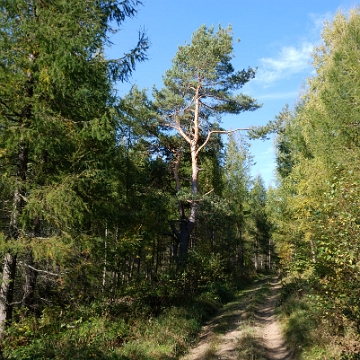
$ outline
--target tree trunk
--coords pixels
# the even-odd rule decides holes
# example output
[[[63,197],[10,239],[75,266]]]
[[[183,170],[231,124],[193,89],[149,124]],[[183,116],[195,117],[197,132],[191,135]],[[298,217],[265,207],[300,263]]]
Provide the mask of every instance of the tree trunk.
[[[16,256],[9,251],[5,254],[1,288],[0,289],[0,338],[3,337],[6,326],[11,322],[12,314],[12,307],[16,269]],[[13,207],[10,216],[9,231],[8,238],[14,240],[18,239],[20,234],[18,220],[19,222],[19,216],[24,205],[25,191],[19,185],[14,191],[13,200]],[[16,180],[21,183],[24,183],[26,179],[27,166],[28,162],[28,148],[21,140],[18,149],[18,159],[16,176]]]
[[[316,261],[316,256],[314,243],[311,239],[310,242],[310,246],[312,258],[312,261],[315,265]]]
[[[35,310],[34,303],[35,291],[38,273],[34,268],[34,260],[32,251],[29,249],[25,259],[25,283],[23,287],[24,293],[23,300],[23,304],[29,311],[34,312]]]
[[[271,264],[272,266],[271,261],[271,255],[272,249],[271,242],[271,238],[269,238],[268,249],[268,268],[270,271],[272,267]]]
[[[180,244],[179,249],[179,264],[183,263],[188,252],[189,243],[190,239],[190,236],[195,224],[194,223],[194,222],[189,221],[185,220],[180,223],[180,233],[179,240]]]
[[[23,304],[29,311],[34,312],[35,310],[34,304],[35,302],[35,291],[38,274],[38,272],[35,268],[34,259],[33,253],[31,248],[27,248],[27,253],[25,259],[25,283],[23,287],[24,294],[23,299]],[[34,237],[41,236],[40,220],[36,216],[34,220],[33,235]]]
[[[173,254],[175,259],[179,265],[183,264],[184,260],[187,255],[191,233],[195,225],[196,216],[198,208],[197,202],[193,199],[191,203],[191,210],[189,219],[186,218],[183,204],[181,200],[178,205],[180,220],[178,221],[172,221],[170,224],[174,234],[175,242],[173,248]],[[192,196],[196,197],[198,190],[198,172],[196,148],[194,145],[191,152],[192,156]],[[182,155],[181,151],[174,151],[177,156],[174,168],[174,174],[177,192],[181,190],[179,175],[179,169]],[[175,227],[175,223],[179,223],[179,228]]]
[[[178,265],[183,264],[188,251],[189,242],[191,233],[195,223],[191,223],[187,218],[174,222],[174,221],[170,223],[172,229],[174,234],[175,240],[173,255]],[[175,227],[175,223],[179,223],[179,228]]]
[[[177,128],[181,135],[190,146],[191,158],[191,191],[192,197],[191,201],[190,215],[188,220],[185,215],[183,203],[179,201],[180,223],[179,229],[176,229],[174,222],[170,223],[177,241],[174,246],[174,253],[177,259],[178,265],[182,265],[188,252],[190,237],[192,230],[194,229],[199,206],[197,197],[198,195],[198,176],[199,172],[198,163],[198,154],[201,148],[198,148],[200,129],[199,123],[200,101],[200,93],[201,85],[199,85],[196,90],[195,97],[195,103],[194,116],[191,137],[188,137],[181,129],[179,120],[177,120]],[[178,171],[180,166],[182,152],[178,150],[176,151],[177,157],[174,169],[174,173],[177,191],[181,191]],[[179,246],[179,256],[177,256],[177,249]]]
[[[14,287],[14,283],[16,270],[16,255],[13,255],[9,252],[5,254],[3,269],[2,281],[0,289],[0,337],[3,337],[6,326],[11,322],[12,316]]]
[[[108,227],[106,222],[105,229],[105,233],[104,250],[104,261],[103,268],[102,285],[102,289],[103,293],[105,291],[106,283],[107,265],[107,245],[108,231]]]
[[[199,173],[196,146],[197,142],[193,141],[191,147],[192,174],[191,184],[192,196],[189,220],[185,220],[181,221],[180,226],[180,232],[178,237],[180,244],[180,251],[179,258],[180,264],[182,264],[187,254],[190,238],[191,233],[195,226],[195,224],[199,206],[197,197],[198,193],[198,171]]]

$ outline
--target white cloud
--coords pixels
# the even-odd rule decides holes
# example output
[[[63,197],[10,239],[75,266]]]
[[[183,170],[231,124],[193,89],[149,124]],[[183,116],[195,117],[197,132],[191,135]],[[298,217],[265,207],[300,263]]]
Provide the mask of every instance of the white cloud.
[[[292,99],[296,98],[299,94],[299,91],[292,91],[290,92],[285,92],[271,93],[261,94],[256,96],[257,99],[260,100],[264,100],[283,99]]]
[[[321,14],[309,13],[309,17],[312,23],[312,26],[311,35],[317,38],[319,38],[322,31],[325,23],[327,22],[325,21],[331,21],[335,14],[329,11],[327,13]]]
[[[281,79],[289,78],[291,75],[300,73],[311,68],[311,55],[314,45],[309,42],[303,42],[299,48],[292,46],[284,46],[281,50],[276,58],[263,58],[260,60],[262,65],[259,68],[256,79],[266,84],[269,84]]]
[[[309,13],[308,15],[310,23],[306,30],[304,36],[307,37],[300,42],[299,46],[283,46],[275,57],[267,57],[260,59],[260,65],[255,79],[262,82],[265,87],[279,80],[288,79],[292,76],[303,72],[311,70],[312,64],[311,66],[312,59],[311,54],[316,44],[320,43],[321,33],[326,21],[331,21],[334,15],[332,12],[327,12],[322,14]]]

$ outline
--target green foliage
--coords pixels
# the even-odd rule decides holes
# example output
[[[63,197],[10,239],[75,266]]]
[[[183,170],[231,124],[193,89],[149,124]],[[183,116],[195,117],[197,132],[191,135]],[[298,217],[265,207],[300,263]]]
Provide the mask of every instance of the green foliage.
[[[290,344],[294,345],[293,352],[302,359],[345,358],[356,358],[358,351],[353,344],[358,344],[359,314],[358,296],[359,280],[359,190],[359,168],[356,164],[360,153],[359,142],[358,109],[354,105],[359,97],[359,88],[354,80],[359,75],[359,48],[360,18],[359,9],[353,9],[348,14],[338,13],[331,22],[325,24],[322,35],[323,43],[314,50],[314,66],[317,74],[308,81],[308,88],[299,105],[293,112],[289,112],[277,135],[279,187],[271,192],[271,218],[274,224],[273,235],[284,270],[297,279],[295,284],[289,284],[285,288],[289,295],[284,296],[281,310],[285,315],[285,330]]]
[[[94,358],[105,359],[157,359],[175,357],[183,353],[198,333],[202,322],[217,311],[220,303],[208,292],[201,295],[176,307],[169,306],[163,309],[160,315],[155,317],[149,312],[139,313],[136,309],[138,305],[131,297],[124,297],[112,303],[106,302],[93,302],[91,306],[87,305],[78,306],[74,303],[64,308],[52,306],[44,309],[40,317],[22,317],[20,313],[15,316],[20,316],[7,333],[7,340],[3,344],[3,355],[10,359],[42,359],[46,358],[59,359],[67,358],[82,359]]]
[[[355,352],[349,352],[351,353],[344,351],[343,351],[341,355],[341,360],[356,360],[360,359],[360,354],[359,352],[353,353]]]
[[[163,359],[176,356],[184,352],[187,347],[188,342],[195,337],[200,328],[199,317],[192,317],[196,314],[190,312],[185,308],[170,308],[157,318],[151,318],[147,324],[142,324],[136,329],[134,329],[135,335],[137,339],[129,342],[125,344],[121,352],[125,356],[130,359]]]
[[[118,114],[115,107],[114,81],[126,79],[134,69],[136,62],[145,60],[148,42],[144,34],[140,34],[139,42],[135,48],[118,60],[105,60],[103,52],[110,43],[109,36],[114,24],[120,25],[126,18],[135,16],[139,1],[73,1],[31,2],[23,0],[9,1],[3,0],[0,5],[0,68],[0,176],[1,216],[0,225],[2,254],[11,252],[13,271],[10,279],[4,279],[1,297],[2,316],[0,327],[3,332],[5,322],[10,322],[12,303],[25,305],[29,312],[39,315],[47,304],[68,305],[70,297],[90,299],[99,292],[101,281],[101,270],[95,263],[106,263],[110,258],[107,252],[107,226],[115,227],[114,207],[108,204],[118,204],[120,183],[118,173],[120,150],[117,138]],[[97,244],[102,242],[102,252]],[[69,352],[72,342],[69,337]]]
[[[278,155],[279,189],[274,192],[273,218],[276,222],[275,237],[281,250],[280,255],[290,272],[308,278],[315,296],[314,301],[320,314],[326,317],[326,321],[336,336],[342,336],[353,327],[359,328],[359,313],[358,300],[355,299],[359,282],[359,258],[357,249],[359,245],[359,209],[358,205],[359,169],[355,164],[359,154],[358,111],[353,107],[359,96],[359,89],[353,80],[360,71],[358,63],[359,48],[356,44],[359,37],[360,21],[359,9],[354,9],[347,15],[338,13],[331,22],[325,24],[323,32],[323,43],[315,49],[314,60],[316,76],[309,80],[309,88],[302,102],[283,125],[277,139]],[[296,316],[290,323],[296,328]],[[306,338],[298,340],[307,343]]]
[[[166,72],[164,78],[164,88],[160,90],[154,89],[155,104],[158,109],[160,126],[176,129],[181,137],[190,145],[190,139],[195,140],[197,152],[209,142],[210,131],[217,130],[219,117],[225,113],[232,113],[236,114],[248,110],[256,110],[259,106],[256,101],[245,95],[233,95],[232,91],[240,88],[255,76],[255,71],[251,69],[235,72],[231,62],[233,50],[232,41],[232,27],[223,28],[219,27],[217,31],[212,27],[201,26],[192,36],[192,43],[181,46],[173,60],[173,67]],[[199,142],[201,136],[205,137]]]
[[[7,335],[9,342],[4,342],[3,353],[9,359],[43,359],[47,358],[58,359],[70,358],[81,359],[97,358],[101,359],[120,358],[115,356],[114,350],[123,343],[129,332],[129,326],[122,319],[116,318],[107,313],[105,307],[99,307],[95,304],[90,308],[70,308],[62,309],[58,307],[44,308],[41,318],[30,317],[22,318],[11,327]]]

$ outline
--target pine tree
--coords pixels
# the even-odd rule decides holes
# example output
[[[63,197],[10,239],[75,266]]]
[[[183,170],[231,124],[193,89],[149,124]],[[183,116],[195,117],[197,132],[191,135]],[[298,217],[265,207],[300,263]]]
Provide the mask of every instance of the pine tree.
[[[219,127],[219,118],[224,114],[239,114],[244,111],[252,111],[259,107],[255,100],[248,96],[243,94],[234,95],[232,92],[239,89],[256,75],[254,69],[235,71],[231,63],[231,59],[233,55],[232,32],[231,27],[223,28],[219,27],[217,31],[212,27],[201,26],[193,35],[191,44],[180,46],[176,55],[173,60],[173,66],[165,74],[163,79],[165,87],[160,90],[154,90],[155,103],[158,109],[159,125],[164,129],[176,131],[181,140],[174,152],[178,166],[185,148],[187,148],[191,158],[191,187],[186,200],[190,202],[190,214],[188,215],[182,210],[178,227],[172,226],[180,247],[179,261],[182,262],[187,252],[190,235],[195,225],[201,197],[199,187],[199,157],[202,150],[209,145],[209,141],[213,134],[224,132]],[[179,208],[184,209],[184,205],[180,204]]]

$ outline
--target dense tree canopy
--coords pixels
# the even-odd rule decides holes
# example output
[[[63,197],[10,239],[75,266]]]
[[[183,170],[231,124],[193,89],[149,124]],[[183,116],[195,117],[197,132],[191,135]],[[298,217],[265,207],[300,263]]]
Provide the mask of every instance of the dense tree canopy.
[[[59,1],[51,2],[18,0],[20,1],[1,1],[0,29],[1,33],[0,72],[0,121],[1,165],[2,225],[5,256],[2,285],[0,293],[0,330],[4,332],[4,325],[11,317],[17,257],[25,256],[26,274],[22,303],[30,307],[38,273],[34,265],[40,254],[55,261],[54,254],[58,253],[56,261],[62,256],[60,249],[67,249],[72,240],[76,239],[94,214],[89,215],[89,209],[94,207],[99,186],[106,192],[101,195],[106,197],[110,190],[105,188],[106,162],[111,162],[116,150],[116,122],[113,109],[112,81],[126,78],[132,71],[135,61],[144,60],[147,47],[146,38],[142,35],[137,47],[121,59],[110,61],[104,61],[103,51],[108,41],[109,20],[119,23],[136,12],[137,1],[125,1],[120,3],[112,1],[74,2]],[[35,249],[39,245],[43,250]]]

